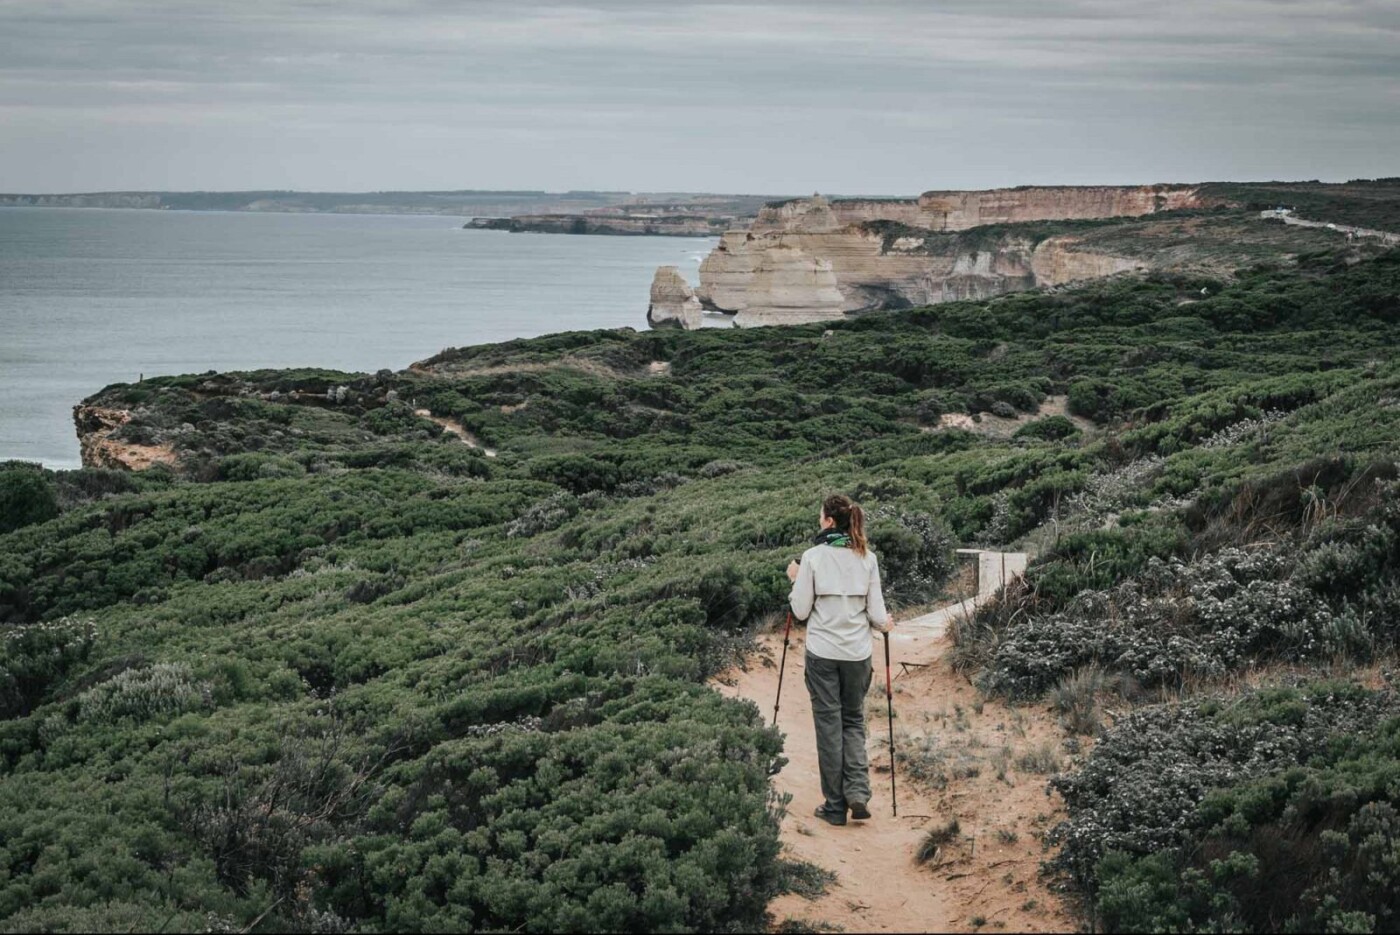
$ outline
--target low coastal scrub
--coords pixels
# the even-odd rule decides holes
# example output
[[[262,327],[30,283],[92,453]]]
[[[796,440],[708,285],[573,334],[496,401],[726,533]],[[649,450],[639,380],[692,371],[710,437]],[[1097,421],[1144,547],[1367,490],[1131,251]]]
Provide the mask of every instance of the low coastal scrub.
[[[1102,405],[1120,395],[1121,378],[1087,377],[1070,407],[1100,420],[1120,413],[1133,421],[1104,438],[1083,484],[1052,512],[1050,545],[1020,583],[954,630],[956,663],[988,691],[1017,700],[1048,699],[1068,732],[1100,737],[1087,759],[1050,783],[1064,798],[1069,817],[1049,837],[1060,849],[1049,865],[1079,896],[1095,931],[1386,931],[1397,924],[1390,864],[1398,828],[1393,784],[1400,708],[1393,689],[1283,675],[1283,687],[1236,689],[1243,677],[1260,672],[1338,673],[1393,660],[1400,631],[1400,389],[1393,370],[1372,359],[1350,373],[1329,370],[1260,380],[1224,381],[1186,400]],[[1365,299],[1392,327],[1400,313],[1390,294]],[[1344,346],[1349,329],[1338,321],[1325,332]],[[1131,709],[1152,698],[1179,700]]]
[[[1215,183],[1204,186],[1204,194],[1226,198],[1253,210],[1268,210],[1283,206],[1292,208],[1298,216],[1312,220],[1394,232],[1400,231],[1400,177],[1355,179],[1342,184],[1329,185],[1316,182],[1284,183]]]
[[[1400,796],[1393,781],[1400,758],[1400,702],[1392,689],[1368,690],[1353,683],[1324,681],[1144,709],[1124,719],[1107,733],[1079,771],[1050,781],[1064,797],[1071,817],[1051,832],[1051,840],[1064,845],[1053,863],[1087,893],[1098,929],[1106,931],[1381,931],[1394,927]]]
[[[9,532],[24,526],[42,522],[57,516],[60,510],[54,486],[44,473],[33,466],[18,462],[10,462],[0,465],[0,533]]]
[[[1392,640],[1392,622],[1353,606],[1350,594],[1334,609],[1308,583],[1316,582],[1316,568],[1336,560],[1337,550],[1304,553],[1297,562],[1273,549],[1225,549],[1194,561],[1151,559],[1139,575],[1110,590],[1079,592],[1061,612],[1031,616],[1006,628],[991,657],[983,683],[989,690],[1015,698],[1035,698],[1082,666],[1103,665],[1146,686],[1179,686],[1189,679],[1217,677],[1255,663],[1320,661],[1342,656],[1368,658],[1377,639]],[[1384,563],[1400,538],[1395,528],[1385,528],[1376,559]],[[1381,569],[1373,566],[1364,570],[1374,575]]]
[[[123,437],[174,451],[175,464],[138,474],[0,467],[5,526],[0,538],[0,919],[7,928],[379,930],[747,930],[763,926],[769,897],[792,883],[779,858],[776,802],[767,775],[782,742],[755,709],[706,688],[784,604],[784,565],[809,542],[822,494],[844,490],[864,503],[893,605],[928,604],[945,590],[956,545],[1044,544],[1023,585],[958,627],[957,661],[994,691],[1025,699],[1060,690],[1065,724],[1102,737],[1083,769],[1058,779],[1070,809],[1060,867],[1111,925],[1283,925],[1252,913],[1240,874],[1274,872],[1267,841],[1311,784],[1273,786],[1300,768],[1335,786],[1355,758],[1333,735],[1371,736],[1384,752],[1390,695],[1303,686],[1214,709],[1201,700],[1149,709],[1115,725],[1092,703],[1096,693],[1187,689],[1268,662],[1314,667],[1384,656],[1397,630],[1396,440],[1400,437],[1400,258],[1244,270],[1229,284],[1149,276],[783,329],[581,332],[446,351],[404,372],[270,371],[156,378],[107,388],[87,405],[129,413]],[[1387,919],[1367,885],[1372,828],[1389,826],[1379,798],[1359,796],[1315,840],[1337,854],[1338,880],[1309,877],[1288,917],[1332,926]],[[1094,423],[1031,418],[1012,439],[934,427],[933,413],[1034,412],[1053,394]],[[1234,852],[1204,847],[1220,825]],[[1048,748],[1027,769],[1060,765]]]

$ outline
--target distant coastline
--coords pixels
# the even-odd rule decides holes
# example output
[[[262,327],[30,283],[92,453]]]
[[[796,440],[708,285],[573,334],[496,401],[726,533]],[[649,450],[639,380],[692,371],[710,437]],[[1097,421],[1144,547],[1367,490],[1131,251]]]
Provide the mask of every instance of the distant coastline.
[[[735,215],[709,216],[682,214],[667,215],[645,214],[609,214],[598,213],[521,215],[512,217],[476,217],[466,222],[465,229],[506,231],[512,233],[532,233],[578,235],[704,237],[717,237],[732,229],[745,227],[753,221],[755,215]]]
[[[615,191],[465,190],[448,191],[320,192],[253,190],[230,192],[115,191],[61,194],[55,193],[0,193],[0,207],[141,209],[148,210],[428,215],[498,218],[519,215],[575,215],[613,212],[624,215],[659,204],[710,216],[753,214],[771,196],[694,193],[639,193]]]
[[[643,326],[648,286],[657,265],[678,264],[690,271],[712,242],[706,239],[549,237],[515,238],[490,232],[463,231],[458,217],[346,214],[235,213],[223,210],[107,210],[72,207],[0,209],[0,319],[6,326],[0,345],[0,463],[14,457],[68,470],[80,466],[70,407],[105,385],[157,374],[315,366],[355,372],[408,365],[449,345],[486,344],[560,331]]]

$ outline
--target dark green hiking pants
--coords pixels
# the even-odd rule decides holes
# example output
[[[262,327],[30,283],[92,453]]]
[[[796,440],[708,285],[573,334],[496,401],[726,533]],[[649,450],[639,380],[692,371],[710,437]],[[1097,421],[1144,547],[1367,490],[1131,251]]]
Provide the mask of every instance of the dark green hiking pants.
[[[805,681],[810,695],[815,726],[821,786],[827,811],[844,815],[851,802],[868,803],[871,796],[866,745],[865,710],[866,697],[872,678],[871,658],[856,662],[831,660],[806,653],[805,658]]]

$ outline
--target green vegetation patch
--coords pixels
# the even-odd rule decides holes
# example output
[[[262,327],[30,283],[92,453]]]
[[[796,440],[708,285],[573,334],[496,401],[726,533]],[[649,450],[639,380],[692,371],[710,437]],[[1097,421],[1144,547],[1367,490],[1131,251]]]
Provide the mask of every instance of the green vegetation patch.
[[[1106,931],[1385,931],[1395,927],[1395,850],[1400,832],[1396,777],[1400,756],[1400,708],[1393,690],[1371,691],[1346,682],[1316,682],[1251,692],[1237,698],[1149,708],[1126,719],[1109,731],[1079,773],[1051,781],[1065,797],[1071,816],[1050,835],[1065,845],[1054,863],[1090,893],[1097,928]]]
[[[1391,645],[1396,602],[1394,485],[1400,376],[1390,358],[1400,327],[1400,259],[1351,262],[1339,254],[1285,268],[1246,270],[1228,284],[1162,275],[785,329],[583,332],[448,351],[399,374],[296,370],[172,377],[109,387],[87,403],[128,412],[122,439],[171,447],[177,464],[139,474],[0,467],[5,526],[0,538],[0,916],[7,928],[192,927],[316,930],[747,930],[762,926],[773,894],[821,884],[781,864],[768,770],[782,744],[755,709],[706,688],[784,604],[786,562],[808,543],[821,495],[844,490],[864,503],[890,600],[904,606],[937,600],[951,571],[954,545],[1033,543],[1043,552],[1026,584],[960,631],[958,658],[1002,692],[1034,697],[1090,665],[1109,683],[1177,684],[1263,662],[1364,658]],[[1038,412],[1051,395],[1094,424],[1039,417],[1004,441],[937,425],[943,413]],[[1067,870],[1093,893],[1109,853],[1140,854],[1138,842],[1066,833]],[[1198,809],[1209,791],[1269,777],[1272,772],[1198,772],[1180,807]],[[1144,840],[1180,850],[1209,828],[1203,816]],[[1091,813],[1104,787],[1065,787],[1072,823]],[[1109,758],[1132,737],[1115,726],[1099,748]],[[1127,604],[1144,609],[1140,625],[1108,625]],[[1183,733],[1186,715],[1165,713],[1162,731]],[[1293,712],[1321,703],[1276,703],[1277,719]]]

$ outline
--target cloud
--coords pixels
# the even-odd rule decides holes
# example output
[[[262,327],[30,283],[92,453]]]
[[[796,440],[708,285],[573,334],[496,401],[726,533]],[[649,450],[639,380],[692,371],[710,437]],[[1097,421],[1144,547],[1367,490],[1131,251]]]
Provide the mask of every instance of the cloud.
[[[1390,174],[1400,139],[1400,6],[1388,0],[1178,0],[946,0],[942,2],[540,2],[521,0],[188,3],[169,0],[9,0],[0,6],[0,189],[585,187],[770,191],[910,192],[937,185]]]

